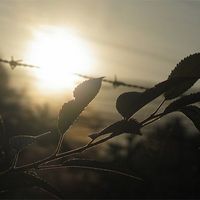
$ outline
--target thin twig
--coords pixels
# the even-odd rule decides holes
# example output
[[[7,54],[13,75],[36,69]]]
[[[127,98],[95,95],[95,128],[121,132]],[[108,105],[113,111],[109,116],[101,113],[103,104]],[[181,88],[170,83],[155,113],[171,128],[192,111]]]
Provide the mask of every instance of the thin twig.
[[[17,167],[13,170],[17,171],[26,170],[32,168],[37,168],[41,165],[48,164],[49,162],[53,162],[65,157],[68,156],[80,153],[91,148],[108,140],[115,136],[111,135],[98,141],[94,143],[90,143],[86,145],[63,153],[57,154],[54,153],[50,156],[41,160],[37,161],[33,163],[32,163]],[[56,150],[55,153],[57,150],[56,148]]]
[[[47,165],[48,163],[57,161],[66,157],[69,156],[81,153],[93,147],[103,143],[116,136],[117,135],[112,134],[102,139],[95,142],[91,141],[88,144],[81,147],[58,154],[55,154],[55,153],[50,156],[41,160],[37,161],[36,162],[25,165],[18,167],[15,168],[15,171],[26,170],[32,168],[38,168],[42,166]],[[160,118],[165,115],[165,113],[161,113],[156,115],[155,115],[150,119],[148,120],[152,120],[142,126],[143,127],[151,123],[152,123]]]
[[[144,124],[152,119],[155,119],[153,118],[157,115],[155,115],[159,110],[164,103],[165,102],[165,98],[160,104],[158,107],[151,115],[141,122],[141,124]]]
[[[86,145],[72,150],[58,154],[59,155],[55,156],[57,157],[51,160],[49,160],[43,163],[42,164],[42,165],[46,164],[45,165],[51,162],[58,161],[58,160],[66,157],[69,156],[81,153],[93,147],[105,142],[106,141],[107,141],[115,136],[116,135],[112,135],[111,133],[111,135],[104,138],[98,141],[93,143],[91,142],[90,142]]]
[[[118,170],[103,168],[97,167],[84,166],[74,165],[64,165],[66,166],[60,165],[49,165],[51,166],[47,165],[49,166],[44,166],[39,168],[39,170],[53,170],[58,169],[73,168],[78,168],[89,169],[102,171],[106,172],[110,172],[116,174],[124,176],[135,179],[136,180],[144,182],[145,181],[141,178],[128,173],[123,172]]]

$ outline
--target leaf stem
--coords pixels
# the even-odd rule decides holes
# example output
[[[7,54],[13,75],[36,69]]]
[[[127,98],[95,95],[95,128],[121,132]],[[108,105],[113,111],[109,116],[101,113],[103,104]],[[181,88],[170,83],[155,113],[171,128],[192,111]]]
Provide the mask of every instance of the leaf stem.
[[[56,158],[57,153],[61,150],[60,149],[63,139],[63,136],[59,134],[60,137],[59,138],[58,145],[57,143],[56,149],[51,155],[45,158],[29,164],[24,165],[17,167],[14,168],[14,171],[26,170],[32,168],[38,168],[39,166],[40,165],[46,162],[47,161],[51,160],[55,158]]]
[[[72,165],[73,164],[68,165],[64,165],[60,164],[61,165],[51,165],[40,167],[39,170],[52,170],[57,169],[74,168],[78,168],[89,169],[96,170],[100,171],[109,172],[120,175],[130,177],[128,178],[132,178],[138,181],[144,182],[145,181],[141,178],[133,175],[126,172],[120,171],[121,170],[112,169],[102,168],[97,166],[93,167],[85,165],[86,166],[82,165],[74,165],[76,164]]]
[[[57,161],[66,157],[69,156],[81,153],[93,147],[103,143],[107,141],[116,136],[115,134],[112,134],[108,136],[95,142],[94,141],[94,140],[91,141],[87,144],[81,147],[72,150],[66,151],[68,152],[59,153],[62,142],[64,137],[62,136],[60,136],[58,144],[54,153],[48,157],[45,158],[41,160],[37,161],[33,163],[28,164],[14,168],[13,170],[18,171],[24,171],[33,168],[40,169],[44,167],[44,166],[48,167],[50,165],[47,165],[48,163]],[[146,126],[150,124],[167,114],[163,112],[158,114],[154,114],[157,112],[164,102],[165,101],[163,101],[153,114],[142,122],[141,123],[141,128]]]
[[[88,144],[78,148],[65,152],[58,154],[54,159],[46,161],[47,162],[42,163],[42,165],[45,165],[49,163],[49,162],[53,162],[63,158],[69,156],[81,153],[93,147],[105,142],[106,141],[107,141],[115,136],[115,135],[112,134],[102,139],[95,142],[94,143],[90,142]]]
[[[142,125],[151,120],[155,118],[156,117],[158,116],[156,115],[155,115],[164,103],[165,102],[165,98],[160,104],[158,107],[151,115],[141,122]]]
[[[76,154],[81,153],[84,151],[89,149],[110,139],[115,136],[111,134],[111,135],[98,141],[94,143],[89,142],[87,145],[81,147],[65,152],[58,154],[54,153],[48,157],[45,158],[41,160],[37,161],[33,163],[28,164],[18,167],[15,168],[14,171],[23,171],[31,168],[35,168],[39,169],[40,166],[45,165],[51,162],[53,162],[65,157]],[[57,147],[55,152],[57,152],[57,148],[58,149]]]

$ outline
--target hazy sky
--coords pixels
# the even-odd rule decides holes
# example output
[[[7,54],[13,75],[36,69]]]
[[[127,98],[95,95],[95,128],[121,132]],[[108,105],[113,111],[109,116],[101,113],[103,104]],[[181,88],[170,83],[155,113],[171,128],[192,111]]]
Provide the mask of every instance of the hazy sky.
[[[175,1],[162,1],[156,0],[152,1],[132,0],[62,0],[58,1],[54,0],[0,0],[0,24],[1,46],[0,51],[2,55],[7,56],[13,55],[23,57],[27,41],[31,39],[32,35],[31,31],[41,25],[48,25],[64,27],[69,27],[77,30],[84,39],[94,42],[98,50],[101,63],[101,68],[99,72],[108,74],[114,70],[121,76],[131,79],[131,75],[143,79],[160,79],[166,76],[168,72],[180,59],[189,54],[196,52],[200,50],[200,42],[199,38],[200,32],[200,1],[185,0]],[[123,74],[119,73],[123,67]]]
[[[155,0],[153,1],[133,0],[39,0],[0,0],[0,31],[1,41],[0,54],[4,58],[8,58],[12,55],[18,58],[23,58],[27,49],[27,44],[33,39],[33,31],[38,29],[41,26],[48,26],[68,28],[75,30],[79,36],[89,43],[96,56],[97,62],[92,72],[95,76],[106,76],[110,78],[116,74],[120,80],[134,83],[136,81],[152,81],[157,82],[167,77],[170,71],[177,63],[181,59],[190,54],[200,51],[200,1],[184,0]],[[25,80],[27,74],[21,75],[28,69],[18,69],[12,74],[21,80]]]

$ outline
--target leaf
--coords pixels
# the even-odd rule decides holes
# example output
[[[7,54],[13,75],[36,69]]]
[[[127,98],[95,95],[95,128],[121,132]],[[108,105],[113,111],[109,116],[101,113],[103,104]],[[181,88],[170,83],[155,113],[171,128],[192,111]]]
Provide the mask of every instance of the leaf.
[[[21,135],[19,136],[15,136],[10,139],[9,143],[11,148],[16,150],[18,152],[22,151],[23,149],[32,144],[36,142],[36,138],[32,136],[25,135]]]
[[[14,189],[29,188],[37,186],[39,188],[44,190],[49,193],[55,197],[57,197],[61,198],[61,194],[52,186],[49,183],[38,176],[35,176],[25,172],[10,172],[12,173],[5,174],[1,176],[0,183],[0,192],[12,190]]]
[[[11,138],[10,137],[9,144],[11,148],[16,150],[18,152],[22,151],[25,148],[34,143],[40,138],[51,133],[50,131],[47,132],[36,136],[24,135],[15,136]]]
[[[132,178],[133,178],[139,181],[143,181],[143,179],[136,176],[130,170],[126,169],[125,170],[123,165],[123,168],[119,167],[119,163],[107,162],[100,162],[95,160],[81,159],[70,159],[72,160],[68,160],[63,163],[63,166],[69,167],[84,168],[89,169],[102,171],[106,172],[110,172],[116,174],[126,176]]]
[[[200,131],[200,109],[196,106],[187,106],[182,108],[179,110],[183,113],[192,121],[196,128]]]
[[[119,113],[126,119],[128,119],[139,110],[144,106],[162,94],[170,88],[173,87],[174,82],[168,81],[169,80],[165,81],[164,81],[156,85],[152,88],[148,89],[145,91],[141,93],[137,92],[129,92],[121,94],[118,98],[116,102],[116,107]]]
[[[130,120],[122,120],[117,122],[113,124],[112,124],[101,131],[97,133],[94,133],[88,136],[93,140],[97,139],[96,138],[106,134],[111,133],[116,136],[121,134],[124,133],[128,133],[141,135],[140,131],[139,133],[140,125],[136,120],[132,119]]]
[[[78,100],[79,101],[82,103],[87,104],[87,105],[92,101],[99,91],[101,87],[103,77],[99,77],[101,78],[92,79],[88,79],[90,80],[85,81],[76,87],[73,93],[74,96],[76,101]]]
[[[200,93],[196,93],[188,95],[187,95],[173,102],[167,106],[164,112],[167,113],[169,113],[177,110],[183,107],[197,102],[200,101]]]
[[[79,85],[75,88],[74,93],[75,100],[72,100],[67,103],[64,104],[61,109],[59,113],[58,124],[58,128],[61,134],[64,134],[78,117],[81,113],[95,97],[99,91],[101,86],[102,80],[102,78],[99,78],[95,79],[91,79],[83,82],[83,83]]]
[[[193,86],[194,84],[198,79],[194,78],[196,79],[192,78],[193,79],[186,78],[185,78],[178,79],[181,81],[177,81],[177,83],[173,86],[175,87],[167,91],[164,95],[166,100],[170,100],[175,98],[179,96],[185,92]]]
[[[176,78],[177,82],[174,86],[174,87],[167,91],[164,95],[166,99],[171,99],[175,98],[179,96],[189,89],[189,88],[193,86],[193,85],[200,77],[200,53],[196,53],[185,58],[179,63],[177,65],[173,71],[171,73],[168,78],[168,80],[172,80]]]

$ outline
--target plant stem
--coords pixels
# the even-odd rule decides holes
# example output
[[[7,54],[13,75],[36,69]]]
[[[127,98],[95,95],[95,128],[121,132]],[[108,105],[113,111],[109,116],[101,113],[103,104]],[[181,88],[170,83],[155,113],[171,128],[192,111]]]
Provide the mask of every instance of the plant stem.
[[[55,158],[56,158],[57,153],[61,150],[60,149],[63,139],[63,135],[61,136],[60,134],[59,137],[60,135],[59,139],[56,149],[51,155],[41,160],[28,164],[18,167],[15,167],[14,169],[15,171],[22,170],[26,170],[32,168],[38,168],[39,165],[49,160],[51,160]]]
[[[76,149],[65,152],[64,153],[56,154],[55,153],[48,157],[41,160],[37,161],[36,162],[25,165],[18,167],[15,168],[14,171],[24,171],[33,168],[39,168],[40,165],[44,165],[50,163],[48,162],[53,162],[65,157],[68,156],[80,153],[91,148],[108,140],[115,136],[113,135],[111,135],[98,141],[94,143],[88,143],[87,145],[77,148]],[[57,147],[55,152],[56,152],[58,148]]]
[[[145,181],[141,178],[125,172],[117,170],[104,168],[98,167],[99,166],[93,167],[87,166],[71,165],[49,165],[51,166],[47,165],[49,166],[44,166],[38,169],[41,170],[53,170],[58,169],[73,168],[78,168],[89,169],[102,171],[109,172],[120,175],[130,177],[128,178],[132,178],[138,181],[144,182]]]
[[[105,142],[106,141],[107,141],[113,137],[115,136],[111,134],[111,135],[104,138],[96,142],[92,143],[90,142],[86,145],[72,150],[58,154],[54,159],[46,161],[45,163],[41,163],[44,164],[48,164],[50,162],[56,161],[62,158],[76,154],[81,153],[93,147]]]
[[[112,134],[108,136],[95,142],[91,141],[88,144],[78,148],[72,150],[66,151],[68,152],[59,153],[60,148],[62,144],[63,138],[63,136],[60,137],[59,140],[58,144],[54,153],[48,157],[45,158],[36,162],[32,163],[17,167],[12,170],[17,171],[24,171],[32,168],[36,168],[39,169],[44,166],[51,162],[54,162],[71,155],[78,154],[83,152],[93,147],[103,143],[116,136],[117,135]],[[146,126],[150,124],[164,116],[166,113],[163,112],[159,114],[155,115],[155,114],[162,105],[165,102],[163,101],[154,113],[149,117],[142,122],[141,123],[141,128]]]
[[[64,135],[62,135],[59,137],[59,141],[56,149],[54,154],[57,155],[59,152],[61,148],[62,143],[64,138]]]
[[[151,115],[141,122],[142,125],[151,120],[155,118],[157,116],[155,115],[164,103],[165,102],[165,98],[160,104],[158,107]]]

